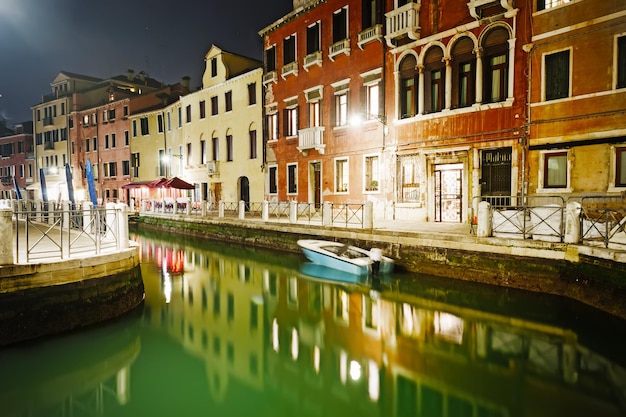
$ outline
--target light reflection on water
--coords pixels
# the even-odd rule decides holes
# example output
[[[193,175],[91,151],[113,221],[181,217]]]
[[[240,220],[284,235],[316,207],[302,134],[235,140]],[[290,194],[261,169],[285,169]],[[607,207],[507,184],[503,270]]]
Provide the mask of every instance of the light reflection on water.
[[[624,337],[625,324],[561,303],[550,298],[412,275],[401,274],[363,282],[306,264],[301,255],[247,249],[181,238],[160,239],[145,233],[133,236],[139,242],[146,299],[142,310],[105,326],[0,351],[0,416],[193,416],[197,415],[316,416],[443,416],[457,417],[554,416],[626,416],[626,376],[623,357],[616,356],[614,345]],[[577,313],[585,316],[592,325],[574,319]]]

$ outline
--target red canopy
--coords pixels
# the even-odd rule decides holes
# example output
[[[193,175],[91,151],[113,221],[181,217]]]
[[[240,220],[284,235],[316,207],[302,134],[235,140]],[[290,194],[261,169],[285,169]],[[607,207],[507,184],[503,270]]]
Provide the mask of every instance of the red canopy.
[[[161,187],[170,188],[181,189],[195,189],[195,186],[177,177],[173,177],[171,178],[166,180],[157,187]]]

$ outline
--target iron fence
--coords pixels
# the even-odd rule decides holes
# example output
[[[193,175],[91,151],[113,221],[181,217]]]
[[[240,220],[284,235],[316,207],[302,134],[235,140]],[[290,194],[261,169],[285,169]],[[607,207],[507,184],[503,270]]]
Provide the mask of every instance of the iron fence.
[[[119,211],[115,209],[108,209],[103,207],[91,208],[87,210],[77,209],[62,209],[58,207],[47,207],[44,203],[41,207],[48,211],[40,210],[36,205],[21,205],[14,212],[17,224],[15,231],[16,262],[30,262],[46,259],[65,259],[82,255],[95,255],[120,249],[119,222]]]
[[[341,225],[346,227],[351,226],[357,226],[363,228],[364,226],[364,204],[331,204],[332,220],[332,226]]]
[[[494,236],[503,235],[525,239],[533,238],[538,240],[563,241],[565,230],[565,200],[562,196],[546,195],[544,196],[477,196],[472,206],[476,207],[480,201],[488,201],[491,205],[491,229]]]
[[[580,235],[581,243],[587,243],[591,244],[598,242],[608,248],[611,241],[618,233],[626,233],[626,196],[587,196],[580,199],[581,208],[580,223]]]
[[[296,218],[298,222],[302,221],[310,223],[308,224],[315,223],[323,224],[323,211],[322,207],[318,204],[312,203],[297,203],[296,210]]]

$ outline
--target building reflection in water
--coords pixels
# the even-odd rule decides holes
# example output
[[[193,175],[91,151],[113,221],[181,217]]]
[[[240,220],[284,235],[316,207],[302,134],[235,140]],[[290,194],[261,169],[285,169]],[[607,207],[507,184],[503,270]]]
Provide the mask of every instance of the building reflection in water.
[[[303,274],[293,262],[285,266],[285,256],[210,249],[183,248],[138,237],[146,292],[144,319],[156,328],[164,329],[183,346],[186,352],[202,360],[212,400],[218,403],[227,400],[229,388],[235,381],[263,394],[269,403],[281,405],[269,415],[370,416],[528,416],[580,415],[625,416],[626,373],[622,366],[580,344],[577,332],[545,323],[496,314],[461,305],[441,302],[435,297],[411,295],[399,290],[395,282],[383,282],[373,290],[370,282],[333,282],[332,276],[314,277]]]
[[[141,317],[134,313],[123,321],[110,324],[107,329],[100,332],[97,338],[92,337],[92,331],[83,331],[61,338],[51,338],[47,340],[0,350],[0,417],[22,416],[92,416],[115,415],[132,402],[131,387],[131,370],[141,351],[141,346],[139,326]]]

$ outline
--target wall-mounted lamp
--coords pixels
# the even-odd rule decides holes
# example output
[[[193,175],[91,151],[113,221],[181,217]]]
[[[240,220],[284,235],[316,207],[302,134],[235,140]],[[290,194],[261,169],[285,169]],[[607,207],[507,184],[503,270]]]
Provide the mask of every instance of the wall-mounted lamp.
[[[365,121],[370,120],[376,120],[384,126],[388,125],[387,124],[387,120],[385,115],[380,115],[368,113],[357,113],[352,116],[350,120],[350,124],[354,126],[358,126],[362,125]]]

